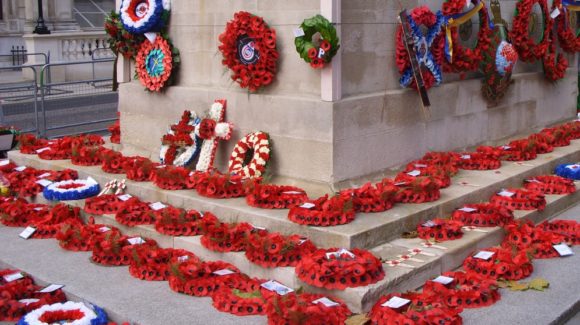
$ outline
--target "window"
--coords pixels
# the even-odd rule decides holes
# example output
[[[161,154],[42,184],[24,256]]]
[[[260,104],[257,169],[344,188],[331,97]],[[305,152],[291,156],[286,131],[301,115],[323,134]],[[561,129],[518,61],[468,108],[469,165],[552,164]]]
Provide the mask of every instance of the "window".
[[[75,0],[74,5],[73,12],[76,20],[83,29],[102,29],[104,24],[105,17],[113,10],[115,9],[115,0]]]

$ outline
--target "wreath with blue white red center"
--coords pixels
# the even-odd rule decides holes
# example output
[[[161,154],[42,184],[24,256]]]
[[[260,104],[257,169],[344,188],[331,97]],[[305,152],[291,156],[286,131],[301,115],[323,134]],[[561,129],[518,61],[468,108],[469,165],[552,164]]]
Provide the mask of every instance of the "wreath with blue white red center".
[[[99,184],[93,179],[89,177],[87,180],[67,180],[50,184],[43,189],[43,194],[46,199],[52,201],[75,200],[85,199],[99,194],[100,190]]]
[[[34,325],[57,324],[82,325],[104,325],[108,324],[108,318],[104,310],[97,306],[69,301],[64,303],[58,303],[50,305],[45,305],[30,312],[20,319],[17,325]]]
[[[158,92],[167,85],[172,83],[173,79],[173,71],[177,69],[180,63],[180,57],[179,52],[171,43],[171,42],[158,34],[153,41],[144,41],[141,45],[136,57],[136,75],[147,90]]]
[[[186,166],[193,162],[199,155],[202,147],[203,139],[196,135],[195,132],[196,127],[202,122],[195,112],[185,110],[179,122],[170,126],[168,133],[163,136],[160,152],[160,161],[162,164],[178,166]]]
[[[165,27],[169,18],[170,4],[170,0],[122,0],[120,10],[121,21],[126,30],[134,34],[143,34],[151,32],[159,32]]]
[[[442,80],[442,75],[441,66],[443,59],[444,39],[442,33],[442,27],[445,23],[445,18],[440,11],[433,13],[427,6],[422,6],[413,9],[408,15],[408,19],[414,44],[415,51],[417,55],[417,61],[419,62],[426,90],[430,88],[435,84],[440,84]],[[416,89],[417,87],[414,79],[408,52],[404,43],[402,29],[400,25],[397,30],[396,41],[396,64],[401,75],[400,84],[403,88],[410,87]],[[421,26],[427,27],[427,32],[423,33]]]

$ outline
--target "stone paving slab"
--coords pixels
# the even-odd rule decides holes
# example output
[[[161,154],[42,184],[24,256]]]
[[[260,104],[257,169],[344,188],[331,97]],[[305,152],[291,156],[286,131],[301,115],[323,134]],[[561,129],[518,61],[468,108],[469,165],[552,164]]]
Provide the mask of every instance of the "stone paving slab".
[[[128,192],[148,201],[162,201],[177,207],[214,212],[222,221],[233,222],[247,222],[286,234],[299,234],[310,238],[320,247],[371,248],[399,237],[400,233],[414,229],[419,222],[438,217],[444,217],[463,204],[484,201],[502,187],[520,187],[524,179],[531,176],[551,173],[557,164],[580,160],[580,140],[574,140],[570,146],[557,148],[550,154],[540,155],[533,161],[521,163],[504,162],[501,169],[493,171],[460,171],[449,188],[442,190],[441,199],[435,202],[420,204],[398,204],[391,210],[381,213],[359,213],[351,224],[332,227],[311,227],[296,224],[287,219],[288,210],[273,210],[253,208],[247,205],[244,198],[222,200],[205,198],[190,190],[171,191],[161,190],[150,182],[137,182],[127,181]],[[104,173],[99,166],[83,167],[73,165],[67,160],[48,161],[39,159],[36,155],[26,155],[11,150],[8,157],[17,163],[37,168],[56,169],[72,168],[78,170],[81,177],[91,176],[102,184],[123,176]]]
[[[64,289],[70,300],[91,302],[105,309],[113,321],[119,322],[126,321],[142,325],[173,324],[177,325],[204,324],[242,325],[267,324],[266,318],[259,316],[239,317],[218,311],[211,306],[211,298],[197,298],[176,293],[170,290],[167,282],[151,282],[138,280],[130,276],[127,267],[105,267],[89,262],[90,252],[71,252],[61,249],[56,240],[24,240],[18,237],[23,228],[11,228],[0,226],[0,268],[10,267],[19,269],[31,274],[40,283],[56,283],[66,285]]]
[[[530,277],[524,281],[538,277],[544,278],[550,282],[550,287],[544,292],[529,291],[521,292],[513,292],[505,289],[501,289],[501,300],[491,307],[478,309],[467,309],[461,314],[465,324],[482,325],[495,324],[526,325],[536,325],[561,324],[576,325],[580,324],[580,316],[573,317],[580,309],[580,272],[578,272],[580,265],[580,250],[577,246],[572,248],[575,254],[569,257],[550,259],[537,259],[533,261],[534,271]],[[572,208],[553,218],[580,221],[580,203]]]

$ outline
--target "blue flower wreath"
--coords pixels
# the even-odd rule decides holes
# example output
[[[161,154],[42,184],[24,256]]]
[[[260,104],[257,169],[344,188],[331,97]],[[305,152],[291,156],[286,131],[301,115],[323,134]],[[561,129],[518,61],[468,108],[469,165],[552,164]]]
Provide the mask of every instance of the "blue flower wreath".
[[[142,34],[150,32],[159,32],[164,28],[167,22],[170,8],[169,1],[157,0],[122,0],[120,10],[121,22],[126,30],[133,34]]]
[[[442,76],[441,66],[437,64],[430,50],[433,42],[445,24],[446,20],[441,11],[436,11],[436,23],[430,28],[428,30],[425,36],[417,24],[412,18],[411,15],[407,15],[413,39],[415,50],[419,64],[425,66],[433,75],[437,85],[441,84]],[[400,84],[403,88],[409,87],[413,79],[413,72],[411,67],[408,67],[403,73],[400,79]]]
[[[562,164],[557,166],[555,170],[556,175],[567,178],[575,180],[580,180],[580,163],[575,163],[577,164]]]
[[[97,195],[100,191],[100,187],[98,183],[93,180],[68,180],[64,181],[53,183],[45,187],[43,191],[43,194],[46,199],[52,201],[75,200],[83,199]],[[62,186],[71,185],[69,184],[81,184],[81,187],[66,189],[62,189],[58,187]]]

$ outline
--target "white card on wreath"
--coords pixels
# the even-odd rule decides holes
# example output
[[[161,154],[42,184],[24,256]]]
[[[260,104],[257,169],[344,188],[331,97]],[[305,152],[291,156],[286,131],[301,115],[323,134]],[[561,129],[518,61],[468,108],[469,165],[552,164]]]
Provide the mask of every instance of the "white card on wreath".
[[[464,207],[457,210],[469,213],[477,211],[477,209],[476,208]]]
[[[20,166],[15,168],[12,170],[20,172],[24,171],[27,167],[28,166]]]
[[[36,228],[29,226],[23,230],[19,235],[20,237],[24,239],[28,239],[33,235],[36,230]]]
[[[228,275],[237,273],[229,269],[220,269],[222,270],[214,271],[213,274],[220,276]]]
[[[27,299],[23,299],[19,300],[19,302],[24,304],[27,305],[39,302],[41,300],[34,298],[29,298]]]
[[[129,194],[124,194],[122,195],[117,196],[119,200],[124,201],[126,201],[130,199],[131,198],[133,197]]]
[[[485,251],[481,251],[472,257],[479,259],[486,260],[488,260],[496,253],[494,252]]]
[[[37,178],[40,179],[47,177],[51,175],[51,173],[47,172],[45,173],[44,173],[38,176]]]
[[[454,280],[454,278],[445,276],[439,276],[431,281],[436,282],[441,284],[446,285],[447,285],[453,282]]]
[[[9,164],[10,162],[10,160],[6,159],[0,161],[0,166],[5,166]]]
[[[55,291],[64,287],[64,285],[56,284],[52,284],[48,286],[36,292],[41,293],[50,293]]]
[[[36,183],[44,187],[51,185],[53,182],[49,180],[45,179],[41,179],[41,180],[36,181]]]
[[[556,245],[553,245],[554,249],[558,252],[561,257],[569,256],[574,255],[574,253],[568,245],[564,243]]]
[[[10,274],[3,276],[5,282],[12,282],[17,280],[20,279],[24,278],[24,274],[23,276],[22,272],[15,272],[17,273]]]
[[[312,301],[312,303],[317,304],[322,304],[327,307],[332,307],[339,306],[340,304],[326,297],[323,297]]]
[[[261,284],[261,288],[262,287],[268,290],[275,292],[280,295],[285,295],[294,291],[294,290],[274,280],[271,280]]]
[[[145,240],[141,237],[133,237],[135,238],[130,238],[126,240],[132,245],[144,244],[145,242]]]
[[[410,303],[410,300],[395,296],[391,298],[386,302],[381,305],[381,306],[396,309],[406,305]]]
[[[302,204],[300,207],[303,208],[307,209],[311,209],[316,206],[315,205],[315,204],[307,202],[307,203]]]
[[[508,190],[503,190],[498,193],[499,196],[507,197],[511,197],[516,193],[508,191],[506,191]]]
[[[150,208],[156,211],[166,208],[167,206],[160,202],[156,202],[151,204],[150,203]]]

